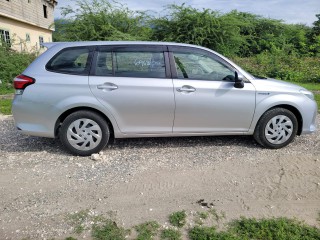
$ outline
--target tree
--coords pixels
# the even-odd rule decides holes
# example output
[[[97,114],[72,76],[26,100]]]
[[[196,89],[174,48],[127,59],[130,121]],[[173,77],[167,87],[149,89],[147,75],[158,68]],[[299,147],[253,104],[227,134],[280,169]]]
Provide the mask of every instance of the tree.
[[[64,18],[55,21],[56,30],[53,36],[55,41],[80,41],[119,40],[148,40],[151,32],[150,28],[144,24],[148,20],[148,15],[144,12],[135,11],[129,10],[126,6],[119,3],[106,0],[83,0],[85,1],[75,0],[76,8],[74,9],[70,6],[63,8],[63,13]]]
[[[319,56],[320,54],[320,14],[316,14],[316,16],[318,19],[313,24],[312,30],[311,31],[309,35],[310,45],[310,52],[314,55]]]

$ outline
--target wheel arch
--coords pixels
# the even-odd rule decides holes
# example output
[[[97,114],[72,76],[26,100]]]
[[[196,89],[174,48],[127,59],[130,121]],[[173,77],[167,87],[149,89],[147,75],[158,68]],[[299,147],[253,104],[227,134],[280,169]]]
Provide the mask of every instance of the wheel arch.
[[[54,136],[57,137],[59,136],[59,130],[63,121],[64,121],[66,117],[73,113],[81,110],[85,110],[93,112],[103,117],[106,121],[108,125],[110,133],[110,139],[114,139],[114,127],[112,123],[108,117],[102,112],[94,108],[90,107],[75,107],[70,109],[69,109],[62,113],[58,118],[55,124],[54,132]]]
[[[303,124],[303,119],[301,114],[299,110],[295,107],[291,105],[285,104],[281,104],[279,105],[273,106],[268,109],[267,110],[263,112],[259,118],[255,127],[256,128],[260,120],[264,114],[265,113],[273,109],[279,108],[283,108],[288,110],[292,112],[295,116],[298,122],[298,126],[297,135],[301,135]]]

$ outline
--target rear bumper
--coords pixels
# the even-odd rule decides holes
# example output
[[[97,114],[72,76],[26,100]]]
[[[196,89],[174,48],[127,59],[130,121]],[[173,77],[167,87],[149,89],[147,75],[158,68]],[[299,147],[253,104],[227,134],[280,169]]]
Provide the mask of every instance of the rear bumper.
[[[53,107],[42,103],[38,103],[26,101],[21,101],[21,95],[16,95],[13,101],[12,106],[12,113],[14,118],[15,124],[19,132],[28,135],[53,138],[55,137],[54,130],[55,122],[56,120],[53,113]]]

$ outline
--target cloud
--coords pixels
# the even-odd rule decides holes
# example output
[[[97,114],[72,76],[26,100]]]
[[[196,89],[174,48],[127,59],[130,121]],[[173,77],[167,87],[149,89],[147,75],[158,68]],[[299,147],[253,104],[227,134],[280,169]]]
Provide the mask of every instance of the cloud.
[[[281,19],[288,23],[303,23],[311,26],[316,19],[315,15],[320,13],[320,0],[309,0],[305,1],[299,0],[226,0],[169,0],[145,1],[143,2],[140,0],[118,0],[118,2],[125,4],[132,10],[150,10],[156,12],[162,11],[166,5],[173,4],[178,4],[187,3],[185,4],[200,9],[209,8],[220,11],[224,13],[235,9],[244,12],[248,12],[270,18]],[[55,11],[55,17],[57,18],[61,17],[60,7],[64,7],[68,5],[75,6],[74,1],[58,0],[58,5]]]

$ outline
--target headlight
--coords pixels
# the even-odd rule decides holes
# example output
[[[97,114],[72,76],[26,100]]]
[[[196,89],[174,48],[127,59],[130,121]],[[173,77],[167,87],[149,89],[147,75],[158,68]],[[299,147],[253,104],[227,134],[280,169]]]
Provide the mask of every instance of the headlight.
[[[314,100],[314,94],[311,92],[307,90],[303,89],[301,89],[300,92],[301,93],[307,97],[312,100]]]

